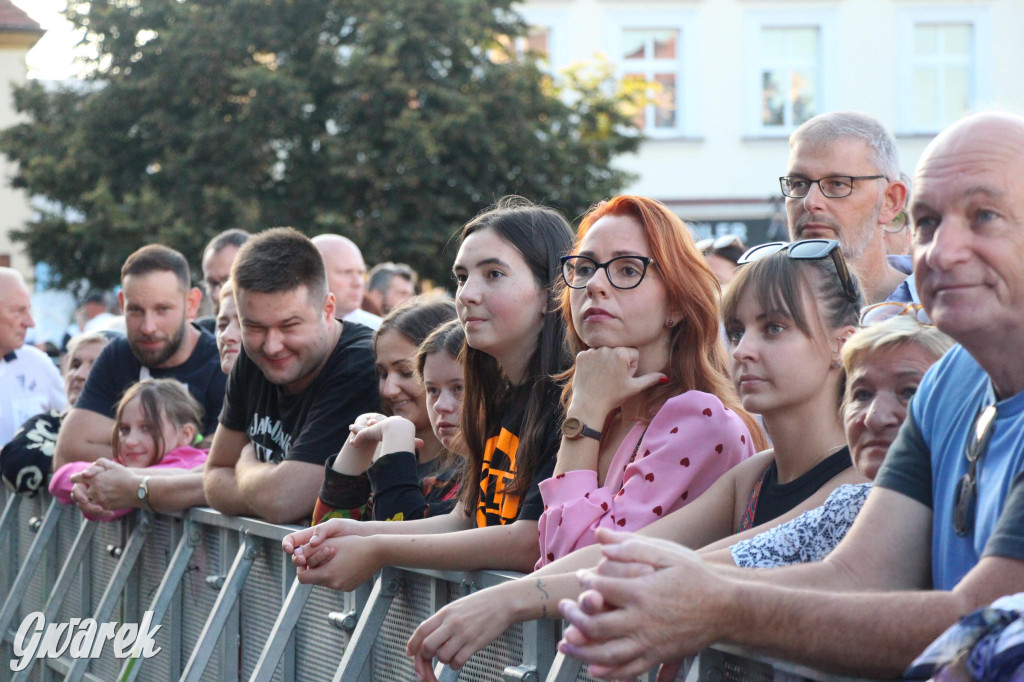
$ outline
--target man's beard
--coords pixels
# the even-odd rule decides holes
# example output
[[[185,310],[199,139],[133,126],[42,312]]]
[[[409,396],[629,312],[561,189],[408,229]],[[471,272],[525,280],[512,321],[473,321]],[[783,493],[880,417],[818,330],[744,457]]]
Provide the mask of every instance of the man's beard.
[[[843,228],[833,219],[816,216],[806,213],[798,219],[795,231],[790,232],[791,240],[807,239],[801,232],[807,223],[820,223],[831,227],[840,243],[844,257],[849,261],[857,261],[865,255],[873,241],[877,238],[882,239],[881,228],[878,221],[884,197],[880,196],[869,217],[859,225]]]
[[[183,342],[187,324],[187,322],[183,319],[182,323],[174,335],[170,337],[161,350],[147,350],[136,345],[137,339],[128,336],[129,344],[134,354],[144,366],[151,367],[158,367],[162,365],[178,352]]]

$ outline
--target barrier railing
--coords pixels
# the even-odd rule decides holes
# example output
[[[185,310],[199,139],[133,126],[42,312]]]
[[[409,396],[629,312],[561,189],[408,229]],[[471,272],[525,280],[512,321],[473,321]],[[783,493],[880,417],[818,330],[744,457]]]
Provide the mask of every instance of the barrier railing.
[[[0,528],[0,632],[5,663],[0,668],[0,681],[102,680],[234,680],[296,682],[329,679],[339,682],[370,682],[414,679],[412,663],[404,654],[405,643],[415,626],[443,605],[463,595],[519,576],[513,573],[486,571],[467,573],[385,568],[374,582],[351,594],[298,584],[291,561],[280,550],[280,540],[295,528],[228,516],[203,507],[168,516],[141,512],[110,523],[86,522],[76,509],[63,507],[45,495],[25,499],[5,492]],[[457,673],[439,665],[436,670],[439,680],[523,680],[555,682],[590,680],[578,662],[555,653],[561,624],[547,620],[517,624],[475,656]],[[767,659],[752,660],[739,651],[713,650],[699,656],[686,680],[840,680]],[[93,644],[82,621],[89,617],[97,623],[134,624],[155,633],[152,646],[160,649],[153,657],[117,658],[112,641],[95,657],[82,656],[83,642]],[[26,624],[39,623],[28,616],[39,613],[60,632],[41,634],[28,654]]]

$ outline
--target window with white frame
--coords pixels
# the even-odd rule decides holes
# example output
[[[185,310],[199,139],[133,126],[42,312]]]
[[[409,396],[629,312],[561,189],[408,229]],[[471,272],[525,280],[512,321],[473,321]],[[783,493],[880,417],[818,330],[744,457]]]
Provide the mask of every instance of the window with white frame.
[[[528,29],[526,36],[519,38],[519,44],[516,45],[521,51],[532,53],[546,61],[550,60],[550,48],[552,28],[551,27],[531,25]]]
[[[537,59],[542,63],[550,64],[551,58],[551,27],[529,25],[526,34],[514,38],[504,35],[497,38],[501,47],[490,50],[490,60],[497,62],[505,62],[508,58],[508,53],[513,52],[519,55],[529,54]]]
[[[513,39],[507,36],[499,36],[498,41],[505,49],[509,49],[520,55],[530,54],[543,62],[550,62],[552,28],[544,26],[528,25],[526,35],[517,36]],[[501,60],[499,56],[492,56],[492,59]]]
[[[528,26],[527,35],[517,38],[515,48],[521,53],[531,51],[539,58],[541,67],[555,72],[567,66],[572,61],[567,51],[569,47],[567,38],[571,33],[571,24],[568,11],[564,9],[543,7],[538,7],[529,4],[516,8]]]
[[[896,14],[896,31],[899,38],[898,61],[900,67],[898,80],[899,132],[903,134],[934,134],[972,110],[985,106],[991,98],[992,44],[991,10],[985,6],[962,7],[902,8]]]
[[[829,11],[797,12],[790,10],[756,10],[745,13],[744,28],[747,129],[753,135],[786,135],[801,124],[818,114],[828,110],[832,99],[830,78],[835,74],[833,17]]]
[[[640,129],[648,132],[665,131],[674,131],[679,125],[679,90],[678,85],[680,70],[680,31],[676,29],[647,29],[631,28],[622,30],[622,51],[620,55],[623,81],[636,81],[647,84],[647,103],[637,115],[637,124]]]
[[[913,101],[913,126],[917,129],[938,129],[959,118],[971,109],[971,59],[973,35],[973,26],[968,23],[940,24],[935,23],[919,23],[913,27],[913,52],[914,56],[912,97]]]
[[[689,10],[670,11],[638,10],[634,11],[610,11],[606,13],[608,55],[615,65],[617,76],[625,83],[641,83],[645,93],[645,104],[637,114],[637,124],[647,138],[697,137],[699,108],[696,96],[700,71],[697,49],[697,14]]]
[[[761,112],[760,122],[763,128],[790,129],[799,125],[819,113],[820,31],[817,26],[766,26],[761,29]]]

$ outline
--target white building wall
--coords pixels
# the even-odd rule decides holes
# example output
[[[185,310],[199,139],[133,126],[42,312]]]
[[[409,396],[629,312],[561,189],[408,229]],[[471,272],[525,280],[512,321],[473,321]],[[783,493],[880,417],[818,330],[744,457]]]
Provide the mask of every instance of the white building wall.
[[[10,257],[10,264],[21,271],[29,281],[33,280],[32,266],[20,245],[11,243],[9,232],[15,229],[23,229],[32,213],[25,191],[13,189],[9,184],[15,169],[5,156],[0,155],[0,227],[0,256]],[[0,85],[0,129],[4,129],[18,122],[14,109],[13,94],[9,84],[23,84],[27,81],[26,52],[38,36],[23,34],[5,34],[0,31]]]
[[[1019,65],[1024,59],[1024,3],[1020,0],[691,0],[687,1],[529,0],[516,7],[531,25],[549,29],[550,62],[554,70],[603,55],[616,64],[616,45],[624,27],[660,28],[682,26],[681,111],[686,123],[671,135],[646,140],[637,154],[620,158],[618,164],[640,176],[627,191],[654,197],[671,205],[684,219],[711,223],[697,228],[701,233],[732,231],[736,220],[762,229],[773,213],[772,199],[781,198],[777,177],[785,173],[790,128],[766,132],[760,126],[761,97],[759,65],[765,57],[759,46],[761,25],[819,27],[819,84],[817,113],[851,108],[874,115],[896,134],[903,171],[910,174],[926,144],[941,126],[923,130],[912,125],[913,93],[914,23],[969,23],[973,29],[972,57],[973,110],[997,108],[1024,114],[1024,88],[1020,84]]]

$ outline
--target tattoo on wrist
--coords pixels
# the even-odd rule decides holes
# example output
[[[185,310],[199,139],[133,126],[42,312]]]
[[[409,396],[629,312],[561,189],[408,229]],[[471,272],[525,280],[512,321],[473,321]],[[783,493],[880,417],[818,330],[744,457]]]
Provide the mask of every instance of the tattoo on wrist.
[[[545,600],[550,600],[550,595],[542,580],[538,578],[535,583],[535,587],[543,596]],[[548,619],[548,607],[546,603],[542,603],[542,610],[541,619]]]

